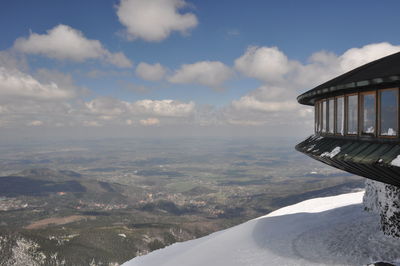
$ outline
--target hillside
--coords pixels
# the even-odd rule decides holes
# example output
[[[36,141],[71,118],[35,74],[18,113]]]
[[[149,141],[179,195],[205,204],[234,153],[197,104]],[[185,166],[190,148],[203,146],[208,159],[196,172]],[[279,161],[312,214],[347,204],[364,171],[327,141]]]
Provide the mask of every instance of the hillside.
[[[169,266],[184,265],[188,266],[207,265],[230,266],[251,265],[365,265],[379,261],[395,263],[400,257],[400,241],[386,236],[378,230],[379,226],[379,216],[363,211],[362,200],[364,192],[357,192],[337,196],[312,199],[280,209],[264,216],[226,230],[215,233],[199,239],[176,244],[141,257],[136,258],[122,265],[129,266],[155,265],[162,266]]]

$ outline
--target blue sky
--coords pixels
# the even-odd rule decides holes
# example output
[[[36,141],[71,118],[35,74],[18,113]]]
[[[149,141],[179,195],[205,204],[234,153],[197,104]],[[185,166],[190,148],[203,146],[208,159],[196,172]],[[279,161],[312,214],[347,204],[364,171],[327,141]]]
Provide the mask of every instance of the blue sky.
[[[294,127],[299,118],[305,121],[304,132],[311,131],[312,112],[295,105],[295,96],[315,85],[359,65],[397,51],[399,42],[397,11],[400,6],[398,1],[319,1],[265,1],[260,0],[242,1],[181,0],[39,1],[3,0],[0,11],[0,65],[3,69],[4,84],[0,86],[0,125],[10,130],[23,128],[34,129],[94,127],[98,130],[118,126],[147,127],[152,126],[201,127],[205,126],[254,127],[274,128],[274,133]],[[17,104],[27,105],[26,110],[17,110]],[[55,110],[54,106],[65,106],[64,110]],[[52,83],[57,85],[57,90],[49,89]],[[17,82],[8,84],[13,77]],[[281,120],[288,121],[283,127]],[[40,104],[41,109],[33,109]]]

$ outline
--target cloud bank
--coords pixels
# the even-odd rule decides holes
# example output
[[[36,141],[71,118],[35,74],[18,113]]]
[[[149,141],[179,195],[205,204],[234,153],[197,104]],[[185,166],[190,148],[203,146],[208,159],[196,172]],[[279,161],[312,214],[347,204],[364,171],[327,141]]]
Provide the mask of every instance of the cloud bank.
[[[400,46],[396,46],[386,43],[380,43],[376,44],[372,44],[359,48],[353,48],[348,50],[340,56],[327,52],[323,51],[312,54],[306,64],[293,60],[289,60],[287,56],[276,47],[249,47],[247,51],[235,61],[235,68],[246,77],[255,78],[263,82],[264,85],[252,91],[238,100],[233,101],[233,105],[238,108],[244,109],[264,110],[265,112],[291,110],[295,109],[295,106],[301,106],[296,103],[296,96],[302,92],[345,72],[369,62],[391,54],[400,51]]]
[[[269,135],[271,131],[278,132],[285,131],[289,134],[302,129],[313,130],[313,109],[299,105],[295,99],[299,94],[334,77],[372,60],[400,51],[400,46],[384,43],[378,43],[350,49],[339,55],[325,51],[320,51],[313,54],[304,62],[293,60],[277,47],[264,47],[251,46],[236,58],[233,69],[219,61],[204,61],[183,65],[169,76],[165,67],[158,63],[154,64],[140,63],[135,70],[136,74],[143,79],[151,81],[167,80],[176,84],[196,84],[219,89],[235,74],[234,69],[238,78],[255,79],[261,84],[257,87],[249,88],[247,92],[221,107],[196,103],[192,100],[180,101],[172,99],[144,99],[129,101],[121,99],[85,94],[85,89],[76,85],[71,75],[47,69],[40,69],[29,72],[26,68],[26,63],[4,52],[0,52],[0,127],[10,127],[19,128],[29,126],[32,130],[44,127],[70,128],[89,127],[99,129],[113,128],[117,126],[136,129],[144,126],[150,130],[156,128],[150,126],[178,128],[219,128],[230,126],[234,128],[245,127],[255,127]]]

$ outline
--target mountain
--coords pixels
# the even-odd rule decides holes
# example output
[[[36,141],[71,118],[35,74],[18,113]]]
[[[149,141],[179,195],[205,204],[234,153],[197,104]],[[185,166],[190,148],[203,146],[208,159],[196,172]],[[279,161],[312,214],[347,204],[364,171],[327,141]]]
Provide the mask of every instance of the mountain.
[[[119,193],[122,188],[119,184],[85,178],[80,174],[76,172],[67,170],[56,170],[45,168],[36,168],[32,169],[28,169],[12,175],[6,176],[0,176],[0,197],[37,196],[48,196],[57,193],[75,193],[81,200],[83,196],[89,198],[88,195],[91,195],[93,200],[99,197],[109,197],[111,196],[120,198],[124,196]],[[79,195],[79,193],[86,193],[84,194]]]
[[[377,262],[389,262],[393,264],[375,264],[379,265],[392,265],[400,261],[400,239],[394,239],[383,234],[379,229],[379,215],[364,211],[362,203],[363,192],[357,192],[328,197],[308,200],[280,209],[269,214],[223,231],[218,232],[202,238],[181,243],[177,243],[163,249],[157,250],[147,255],[135,258],[122,265],[127,266],[176,266],[180,265],[191,266],[203,265],[234,266],[250,265],[254,266],[269,265],[367,265]]]
[[[34,168],[32,169],[27,169],[19,173],[18,175],[21,176],[33,178],[37,178],[47,180],[53,181],[57,181],[65,179],[77,178],[78,179],[82,177],[79,173],[73,171],[67,170],[55,170],[47,168]]]
[[[27,169],[15,175],[7,176],[0,176],[0,196],[14,197],[23,195],[30,196],[47,195],[51,193],[64,192],[71,192],[80,193],[88,191],[79,180],[82,176],[80,174],[72,171],[60,170],[59,171],[46,168],[37,168],[33,169]]]

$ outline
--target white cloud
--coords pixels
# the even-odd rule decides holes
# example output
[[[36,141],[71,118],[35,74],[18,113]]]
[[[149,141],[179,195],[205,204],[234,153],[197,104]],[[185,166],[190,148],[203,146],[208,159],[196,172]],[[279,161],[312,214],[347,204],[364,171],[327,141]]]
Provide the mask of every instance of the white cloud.
[[[35,71],[34,76],[39,82],[46,84],[47,83],[56,83],[58,86],[64,90],[69,91],[73,93],[77,96],[79,95],[81,96],[90,94],[90,90],[84,87],[80,87],[76,85],[74,80],[71,74],[66,74],[56,70],[44,69],[42,68]]]
[[[244,55],[239,58],[235,60],[235,68],[244,74],[249,77],[255,78],[267,82],[273,81],[271,82],[281,81],[284,77],[291,69],[291,64],[286,55],[282,52],[276,47],[259,47],[253,46],[248,48]]]
[[[233,101],[232,104],[234,107],[240,110],[243,109],[261,111],[267,112],[290,111],[296,110],[298,107],[298,103],[294,100],[272,101],[261,101],[255,97],[247,95],[242,97],[238,100]]]
[[[61,24],[49,30],[44,34],[30,33],[29,38],[18,38],[15,42],[13,48],[18,51],[29,54],[38,54],[60,60],[70,60],[78,62],[82,62],[89,59],[99,59],[112,64],[118,67],[131,67],[132,63],[122,52],[112,53],[103,47],[100,41],[87,39],[82,32],[65,25]]]
[[[52,70],[40,69],[30,73],[19,70],[20,63],[7,55],[0,54],[0,123],[2,127],[40,126],[53,127],[61,126],[66,130],[79,127],[95,127],[94,131],[109,132],[117,127],[123,126],[132,131],[142,126],[161,125],[176,132],[186,126],[199,126],[205,130],[209,127],[221,128],[225,126],[240,130],[238,126],[258,126],[257,133],[266,130],[265,134],[287,132],[293,135],[299,132],[312,131],[313,121],[313,109],[296,103],[296,98],[299,94],[346,71],[365,63],[364,59],[373,60],[390,53],[400,51],[400,47],[385,43],[350,49],[339,55],[325,51],[315,52],[305,63],[290,59],[275,47],[253,47],[250,53],[248,49],[240,58],[248,57],[252,60],[245,60],[254,71],[243,71],[242,73],[262,81],[262,85],[242,95],[226,106],[199,105],[191,101],[184,102],[169,99],[159,100],[147,99],[130,102],[109,97],[100,97],[84,101],[71,76]],[[206,68],[211,64],[201,62],[191,65],[184,65],[170,79],[176,78],[175,83],[196,83],[214,87],[220,86],[227,78],[219,79],[222,74],[216,74],[217,78],[210,78],[218,68]],[[280,78],[264,77],[261,73],[269,60],[264,55],[270,53],[283,60],[273,60],[279,71],[274,68],[270,70]],[[224,69],[228,67],[219,62],[215,62]],[[226,77],[232,75],[232,71],[228,68]]]
[[[145,80],[154,81],[159,81],[163,79],[165,77],[167,69],[160,64],[158,63],[152,65],[142,62],[137,66],[136,70],[136,74],[140,77]]]
[[[224,82],[233,76],[233,71],[228,67],[222,63],[218,61],[203,61],[192,64],[186,64],[182,65],[180,69],[175,72],[168,80],[173,83],[190,84],[199,84],[217,89],[221,87]]]
[[[43,122],[39,120],[33,120],[35,121],[31,121],[26,125],[31,126],[42,126],[43,124]]]
[[[0,114],[4,114],[8,112],[8,108],[5,106],[0,105]]]
[[[248,93],[237,100],[232,101],[231,108],[229,108],[225,111],[225,115],[230,124],[233,124],[232,121],[237,121],[236,125],[255,125],[268,125],[273,127],[285,124],[293,126],[298,124],[298,121],[304,121],[312,118],[312,108],[309,108],[299,105],[296,100],[297,92],[295,85],[294,87],[289,84],[287,87],[264,85]],[[245,123],[246,120],[251,121],[250,123]],[[308,124],[307,123],[303,123],[302,127]]]
[[[354,68],[387,55],[400,51],[400,46],[392,45],[388,43],[378,43],[364,46],[360,48],[353,48],[348,50],[339,56],[330,52],[322,51],[314,53],[305,64],[294,60],[289,60],[287,56],[276,47],[251,47],[240,57],[235,62],[235,68],[247,76],[258,79],[265,84],[256,89],[251,91],[237,100],[232,101],[230,108],[227,108],[224,113],[225,117],[228,121],[240,121],[245,120],[263,122],[269,125],[281,126],[283,124],[298,124],[299,121],[303,121],[304,126],[310,126],[313,112],[312,108],[302,106],[297,103],[296,98],[299,94]]]
[[[141,125],[148,126],[152,126],[160,124],[160,123],[159,119],[155,118],[146,118],[148,119],[143,119],[139,121]]]
[[[132,67],[132,62],[126,57],[124,53],[121,52],[111,53],[107,51],[105,51],[104,56],[105,60],[110,63],[118,67],[123,68],[128,68]]]
[[[126,125],[133,125],[134,123],[134,121],[130,119],[128,119],[124,122],[126,122]]]
[[[381,42],[383,43],[378,43],[374,44],[366,45],[360,48],[354,48],[347,50],[344,54],[340,56],[340,63],[341,67],[344,71],[348,71],[352,69],[367,63],[383,57],[400,51],[400,46],[395,46],[391,44],[386,42]]]
[[[228,124],[234,125],[245,126],[261,126],[266,124],[266,122],[264,121],[259,121],[243,120],[236,120],[232,119],[234,120],[227,120]]]
[[[85,109],[88,113],[97,115],[104,120],[110,120],[114,117],[119,116],[133,116],[150,115],[154,116],[177,117],[185,117],[191,114],[195,108],[194,102],[183,103],[183,102],[171,100],[151,100],[147,99],[134,102],[129,102],[123,101],[109,97],[100,97],[84,103]],[[105,117],[109,119],[104,119]]]
[[[360,48],[353,48],[348,50],[339,56],[330,52],[322,51],[312,54],[306,64],[293,60],[289,60],[287,56],[276,47],[249,47],[245,53],[235,61],[235,68],[246,76],[260,80],[269,85],[295,84],[291,87],[307,87],[316,85],[345,72],[372,61],[391,54],[400,51],[400,46],[396,46],[389,43],[378,43],[366,45]]]
[[[179,10],[187,6],[187,3],[183,0],[121,0],[120,4],[117,7],[117,13],[119,20],[126,28],[126,34],[129,39],[141,38],[147,41],[160,41],[166,38],[174,31],[178,31],[182,33],[186,33],[190,29],[198,25],[197,17],[191,13],[180,13]]]
[[[19,56],[14,53],[11,51],[0,51],[0,66],[11,69],[13,69],[28,70],[29,69],[27,61],[25,57],[23,56]]]
[[[100,127],[103,125],[101,124],[97,121],[84,121],[83,124],[84,126],[89,127]]]
[[[131,109],[135,111],[136,110],[143,113],[155,115],[159,116],[180,117],[184,117],[190,115],[194,111],[195,107],[194,102],[184,103],[178,101],[170,100],[143,100],[132,103]]]
[[[74,112],[74,117],[78,117],[80,121],[83,121],[83,125],[88,127],[117,125],[132,126],[148,126],[160,124],[159,117],[162,117],[166,119],[167,123],[172,124],[180,123],[185,120],[188,120],[191,114],[195,113],[195,104],[192,102],[185,103],[172,100],[143,100],[132,102],[128,102],[109,97],[99,97],[87,102],[82,103],[81,107],[77,106]],[[133,122],[138,120],[138,123]]]
[[[129,107],[129,103],[124,101],[122,101],[109,97],[100,97],[95,99],[94,99],[84,104],[89,113],[100,115],[115,116],[121,115],[127,112]]]
[[[119,80],[118,83],[119,86],[125,90],[132,92],[140,93],[142,94],[147,93],[155,88],[133,83],[128,81],[123,80]]]
[[[43,83],[40,82],[32,76],[28,74],[22,72],[16,69],[8,69],[0,66],[0,95],[4,100],[10,98],[25,98],[29,99],[52,100],[56,100],[69,99],[75,96],[75,92],[73,90],[71,86],[63,87],[53,81],[50,81]]]

